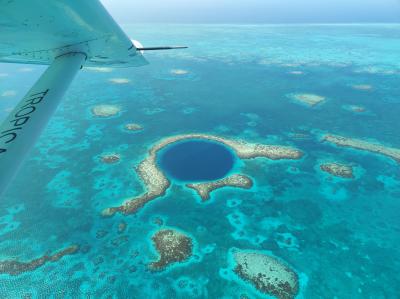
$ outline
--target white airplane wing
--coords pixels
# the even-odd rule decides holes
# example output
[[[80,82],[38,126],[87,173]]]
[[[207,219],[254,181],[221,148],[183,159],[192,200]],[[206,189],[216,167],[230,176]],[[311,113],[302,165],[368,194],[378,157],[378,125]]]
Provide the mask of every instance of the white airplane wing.
[[[83,52],[88,56],[85,65],[138,66],[145,65],[146,61],[133,43],[121,29],[98,0],[0,0],[0,61],[5,62],[41,64],[51,64],[55,57],[70,52]]]
[[[157,47],[143,48],[138,42],[130,40],[108,13],[98,0],[0,0],[0,62],[51,65],[12,112],[6,120],[0,127],[0,196],[16,174],[20,166],[42,132],[76,74],[84,66],[98,66],[105,65],[115,67],[141,66],[148,63],[142,55],[145,50],[163,50],[185,47]]]

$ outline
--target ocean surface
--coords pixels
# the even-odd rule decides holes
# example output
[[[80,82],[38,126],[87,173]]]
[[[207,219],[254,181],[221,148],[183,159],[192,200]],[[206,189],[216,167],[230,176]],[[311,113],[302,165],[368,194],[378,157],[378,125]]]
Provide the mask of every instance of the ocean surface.
[[[213,181],[224,178],[233,168],[236,160],[233,153],[225,146],[217,143],[201,140],[192,140],[188,141],[183,141],[167,146],[159,155],[159,166],[173,181],[190,182],[202,182]]]
[[[272,298],[237,276],[231,269],[230,252],[236,249],[263,253],[277,258],[297,273],[299,281],[298,298],[400,298],[400,164],[385,156],[348,148],[342,148],[320,141],[323,134],[334,134],[400,148],[399,120],[400,106],[400,25],[123,25],[127,33],[147,46],[176,44],[189,46],[188,50],[147,53],[148,67],[126,69],[85,69],[78,74],[60,107],[13,184],[0,202],[0,264],[9,261],[29,262],[58,252],[72,245],[79,245],[78,251],[15,275],[0,273],[0,298]],[[134,168],[147,156],[147,151],[165,137],[191,133],[209,134],[256,143],[292,146],[304,152],[303,159],[274,161],[263,158],[239,161],[238,170],[255,180],[252,189],[225,188],[213,192],[210,201],[202,203],[193,191],[173,182],[165,195],[153,201],[133,215],[118,214],[106,219],[101,212],[141,193],[144,187]],[[158,258],[151,238],[155,232],[163,228],[172,228],[186,233],[193,241],[193,257],[186,262],[174,264],[162,271],[151,271],[147,265]],[[45,69],[40,66],[0,64],[0,121],[4,118]],[[324,160],[352,164],[356,172],[355,179],[339,179],[321,171],[319,166]],[[300,104],[291,99],[292,94],[314,94],[326,98],[324,102],[314,106]],[[95,117],[91,109],[100,104],[116,106],[121,110],[111,117]],[[100,158],[107,153],[119,154],[120,161],[106,165]],[[144,129],[129,133],[123,126],[130,123],[140,124]]]

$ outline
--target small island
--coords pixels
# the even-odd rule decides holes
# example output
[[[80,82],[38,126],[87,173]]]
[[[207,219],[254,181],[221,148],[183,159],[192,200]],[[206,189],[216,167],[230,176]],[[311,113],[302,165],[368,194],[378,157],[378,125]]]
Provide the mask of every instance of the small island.
[[[288,97],[293,101],[296,103],[302,104],[309,107],[314,107],[325,102],[326,101],[326,97],[313,94],[290,94]]]
[[[185,234],[176,230],[172,229],[163,229],[156,232],[152,237],[153,244],[159,255],[159,259],[156,261],[149,264],[149,268],[154,271],[161,271],[165,269],[172,264],[184,262],[188,260],[192,256],[193,252],[193,242],[191,238]]]
[[[55,262],[67,255],[72,255],[78,252],[80,246],[74,245],[71,246],[57,252],[52,255],[43,255],[42,257],[29,261],[25,262],[21,262],[16,260],[12,260],[0,261],[0,274],[7,274],[15,276],[24,273],[33,271],[40,267],[49,262]]]
[[[334,144],[340,147],[346,147],[355,149],[383,155],[392,159],[400,163],[400,149],[386,146],[376,143],[362,140],[353,138],[349,138],[341,136],[335,135],[328,135],[323,136],[322,141]]]
[[[233,253],[233,255],[236,265],[233,272],[244,281],[249,283],[252,285],[262,293],[268,295],[281,299],[292,299],[296,297],[299,291],[299,279],[297,273],[295,272],[282,262],[272,256],[256,252],[238,251]]]
[[[353,171],[353,167],[345,164],[334,162],[331,163],[325,163],[320,165],[320,169],[325,172],[337,177],[342,178],[349,179],[353,179],[354,177]]]
[[[266,158],[272,160],[297,160],[302,158],[303,154],[300,150],[288,146],[268,145],[256,143],[251,143],[241,140],[230,139],[212,135],[202,134],[189,134],[185,135],[179,135],[166,138],[155,144],[149,151],[147,157],[137,166],[136,170],[145,187],[146,191],[139,196],[126,200],[120,206],[107,208],[102,211],[102,215],[106,217],[112,216],[118,212],[128,215],[135,213],[149,202],[159,197],[163,196],[172,183],[159,167],[157,163],[157,154],[164,148],[169,145],[183,140],[196,139],[202,139],[221,143],[228,147],[236,154],[238,158],[243,159]]]
[[[246,189],[250,189],[253,185],[253,181],[248,177],[244,175],[239,174],[235,174],[228,177],[213,182],[209,182],[192,184],[187,184],[186,187],[193,189],[198,193],[201,198],[203,202],[210,200],[210,194],[215,190],[226,187],[233,187]]]
[[[98,105],[92,108],[92,114],[97,117],[106,118],[111,117],[116,115],[121,112],[121,107],[114,105],[106,105],[102,104],[104,105]]]

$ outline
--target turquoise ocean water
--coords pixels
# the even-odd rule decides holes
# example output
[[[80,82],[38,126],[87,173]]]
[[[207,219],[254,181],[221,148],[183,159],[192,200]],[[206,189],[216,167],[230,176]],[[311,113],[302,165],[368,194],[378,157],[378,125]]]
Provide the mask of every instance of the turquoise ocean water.
[[[0,203],[0,260],[30,261],[77,243],[79,252],[20,275],[0,274],[0,298],[138,298],[227,298],[268,298],[236,277],[230,270],[229,251],[234,248],[264,252],[280,258],[299,274],[300,282],[299,298],[400,298],[400,177],[399,164],[389,158],[356,150],[340,148],[321,142],[321,134],[329,133],[362,139],[400,148],[399,122],[400,104],[400,25],[306,25],[302,26],[266,25],[124,25],[125,32],[145,45],[181,44],[190,46],[189,50],[146,54],[151,65],[135,69],[87,69],[78,74],[63,102],[20,173]],[[201,203],[195,193],[175,183],[167,193],[134,215],[103,218],[100,212],[105,208],[121,204],[123,200],[141,193],[144,187],[133,169],[146,155],[148,149],[164,137],[188,133],[203,133],[243,139],[247,141],[295,146],[306,154],[301,160],[272,162],[263,158],[241,162],[240,169],[256,182],[250,191],[229,188],[216,191],[209,202]],[[194,256],[187,262],[155,274],[146,266],[157,257],[151,241],[152,234],[158,229],[161,219],[164,227],[180,229],[194,239]],[[43,67],[0,64],[0,120],[2,120],[44,70]],[[355,165],[357,173],[355,180],[332,179],[317,168],[322,161],[338,161]],[[311,108],[295,103],[288,97],[295,93],[309,93],[327,97],[327,102]],[[122,112],[110,118],[96,118],[91,115],[91,109],[98,104],[118,105]],[[105,165],[98,159],[103,153],[121,154],[120,163]],[[139,123],[144,130],[133,133],[123,130],[126,123]],[[351,105],[364,106],[366,113],[349,112]],[[352,85],[370,85],[372,90],[356,90]],[[123,222],[128,226],[124,232],[118,232],[118,225]],[[129,79],[122,84],[112,83],[113,78]]]

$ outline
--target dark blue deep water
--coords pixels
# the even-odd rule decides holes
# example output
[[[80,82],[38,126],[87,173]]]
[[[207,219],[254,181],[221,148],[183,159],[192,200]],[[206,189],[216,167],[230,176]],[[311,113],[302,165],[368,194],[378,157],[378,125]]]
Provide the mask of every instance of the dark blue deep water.
[[[228,174],[233,167],[235,159],[231,151],[221,144],[213,142],[201,140],[191,140],[177,143],[166,148],[160,155],[159,162],[163,170],[171,177],[177,180],[184,181],[192,181],[190,182],[216,180],[222,178]]]

